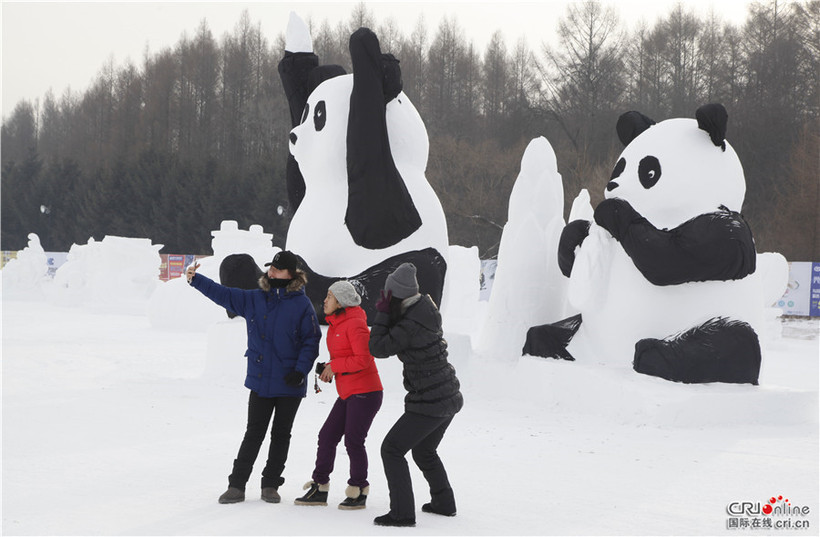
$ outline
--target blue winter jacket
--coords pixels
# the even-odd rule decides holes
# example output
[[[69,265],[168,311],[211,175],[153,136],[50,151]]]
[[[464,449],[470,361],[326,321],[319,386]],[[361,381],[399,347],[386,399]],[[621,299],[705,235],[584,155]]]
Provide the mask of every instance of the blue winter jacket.
[[[297,387],[288,386],[283,378],[293,370],[299,371],[307,378],[318,355],[321,333],[314,307],[304,292],[303,282],[295,280],[286,288],[261,289],[246,290],[224,286],[200,274],[196,274],[191,281],[191,285],[217,304],[245,318],[247,330],[247,371],[245,386],[263,397],[305,397],[307,382]]]

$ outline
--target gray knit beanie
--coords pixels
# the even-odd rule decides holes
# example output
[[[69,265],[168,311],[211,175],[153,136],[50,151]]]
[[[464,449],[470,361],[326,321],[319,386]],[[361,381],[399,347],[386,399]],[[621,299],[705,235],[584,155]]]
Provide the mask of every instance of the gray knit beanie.
[[[329,290],[342,308],[357,306],[361,303],[361,298],[354,287],[349,281],[344,280],[340,280],[330,285]]]
[[[385,291],[392,291],[392,296],[397,298],[404,299],[418,294],[419,288],[416,276],[416,267],[411,263],[403,263],[392,273],[387,277],[385,285]]]

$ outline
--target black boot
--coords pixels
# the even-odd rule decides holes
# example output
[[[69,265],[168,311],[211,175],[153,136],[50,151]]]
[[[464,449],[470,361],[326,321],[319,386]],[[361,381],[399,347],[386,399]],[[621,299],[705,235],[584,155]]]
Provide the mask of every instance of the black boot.
[[[412,519],[395,519],[389,513],[384,515],[377,517],[373,520],[375,525],[383,526],[404,527],[414,527],[416,523],[414,518]]]
[[[456,515],[456,505],[454,495],[452,488],[449,487],[444,489],[433,492],[431,490],[431,501],[423,505],[422,508],[422,512],[431,513],[451,517]]]
[[[329,488],[329,483],[319,485],[313,481],[310,482],[306,483],[303,488],[309,491],[303,496],[296,499],[294,503],[297,505],[317,505],[326,506]]]
[[[351,510],[364,509],[366,506],[366,500],[369,493],[369,485],[363,488],[352,486],[348,486],[346,490],[346,497],[344,501],[339,504],[338,508],[344,510]]]
[[[438,508],[431,503],[427,503],[422,505],[422,511],[427,513],[431,513],[445,516],[452,517],[456,515],[455,509],[450,510]]]

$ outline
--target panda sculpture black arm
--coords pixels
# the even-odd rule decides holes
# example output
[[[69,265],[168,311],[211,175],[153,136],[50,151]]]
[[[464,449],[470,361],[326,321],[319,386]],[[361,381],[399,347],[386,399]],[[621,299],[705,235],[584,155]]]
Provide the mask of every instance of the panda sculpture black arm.
[[[739,213],[721,207],[715,212],[698,216],[671,230],[658,229],[642,216],[626,201],[616,198],[603,200],[596,208],[594,215],[596,223],[607,230],[622,246],[644,277],[653,284],[661,286],[700,281],[721,281],[741,279],[755,271],[756,255],[751,230]]]
[[[387,103],[397,97],[402,87],[398,62],[392,55],[382,54],[377,36],[368,28],[360,28],[351,35],[349,46],[353,69],[353,89],[351,94],[347,137],[348,205],[344,220],[355,243],[368,249],[382,249],[396,244],[416,231],[421,225],[421,219],[393,158],[387,129],[386,112]],[[361,214],[368,214],[368,219],[360,218]]]
[[[580,246],[588,235],[591,223],[589,221],[580,219],[572,221],[565,226],[559,239],[558,252],[558,260],[559,268],[564,276],[570,277],[575,258],[575,249]]]

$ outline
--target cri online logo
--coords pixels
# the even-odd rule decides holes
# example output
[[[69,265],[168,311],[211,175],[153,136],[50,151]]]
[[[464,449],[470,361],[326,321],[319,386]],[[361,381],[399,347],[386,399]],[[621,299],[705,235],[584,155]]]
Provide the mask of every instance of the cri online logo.
[[[780,495],[776,497],[771,497],[768,502],[762,508],[762,513],[766,515],[771,515],[774,511],[774,506],[776,506],[778,502],[783,502],[784,508],[787,504],[790,508],[791,505],[788,499],[784,499],[783,495]]]
[[[765,503],[757,502],[733,502],[728,505],[727,512],[733,516],[755,515],[778,516],[788,515],[807,516],[810,511],[809,506],[793,506],[788,499],[781,495],[773,496]]]

